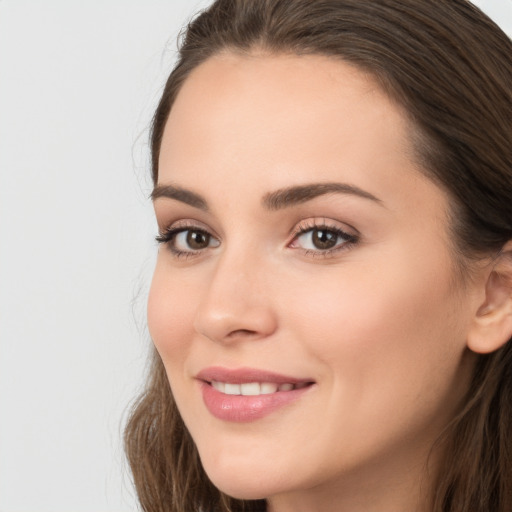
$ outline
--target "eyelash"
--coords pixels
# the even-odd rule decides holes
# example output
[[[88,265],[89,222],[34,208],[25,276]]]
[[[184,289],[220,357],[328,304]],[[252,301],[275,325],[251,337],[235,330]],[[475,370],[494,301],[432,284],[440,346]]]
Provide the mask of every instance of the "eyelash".
[[[359,242],[359,235],[351,234],[344,231],[339,227],[328,223],[330,222],[326,219],[319,220],[313,219],[300,222],[292,233],[292,242],[290,242],[289,246],[295,242],[301,236],[309,232],[320,231],[325,231],[334,234],[339,239],[344,239],[343,243],[339,243],[337,239],[337,245],[331,248],[323,250],[319,249],[311,249],[297,248],[302,250],[304,255],[312,257],[323,258],[327,258],[341,251],[347,250]]]
[[[192,223],[185,223],[177,226],[168,228],[158,234],[154,239],[160,244],[165,244],[169,249],[174,257],[178,259],[185,259],[199,255],[203,251],[190,249],[189,251],[183,251],[176,248],[173,243],[177,235],[188,231],[202,234],[214,238],[207,230]]]
[[[321,221],[315,220],[304,221],[298,224],[291,234],[293,240],[288,244],[289,248],[299,237],[309,232],[318,231],[326,231],[335,235],[339,239],[344,239],[343,243],[339,244],[337,239],[337,245],[331,248],[323,250],[319,249],[306,249],[298,247],[297,249],[302,250],[303,254],[310,257],[323,258],[327,258],[340,251],[348,249],[359,242],[359,235],[349,234],[338,227],[329,224],[325,218]],[[187,223],[175,227],[171,227],[158,234],[155,239],[158,243],[167,245],[173,256],[179,259],[185,259],[199,255],[207,248],[196,250],[192,249],[185,251],[177,249],[173,243],[177,235],[186,232],[193,232],[207,236],[212,239],[217,240],[214,236],[205,229],[192,223]]]

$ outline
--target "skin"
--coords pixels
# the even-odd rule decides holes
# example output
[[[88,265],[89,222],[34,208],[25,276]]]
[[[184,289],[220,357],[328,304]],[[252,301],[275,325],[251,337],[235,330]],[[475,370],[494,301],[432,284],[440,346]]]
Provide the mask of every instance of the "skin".
[[[475,311],[482,300],[481,286],[458,282],[447,215],[450,201],[446,193],[422,175],[407,136],[411,129],[405,115],[366,74],[343,62],[320,56],[233,55],[228,53],[211,58],[194,70],[180,91],[164,131],[159,166],[159,185],[172,185],[198,193],[207,201],[208,211],[171,198],[156,198],[154,204],[159,230],[196,227],[213,235],[209,247],[179,258],[163,243],[160,248],[148,304],[148,322],[153,341],[163,360],[179,410],[196,443],[206,472],[218,488],[233,496],[246,499],[267,498],[270,511],[405,512],[428,510],[427,492],[437,469],[438,453],[430,448],[457,408],[467,388],[475,357],[466,345]],[[251,367],[316,381],[299,400],[251,423],[231,423],[214,418],[205,407],[195,375],[206,366]],[[375,196],[379,201],[344,193],[331,193],[277,210],[269,210],[261,201],[269,193],[290,186],[332,182],[350,184]],[[338,250],[327,254],[311,245],[309,234],[295,235],[297,228],[325,224],[359,237],[354,244],[339,242]]]

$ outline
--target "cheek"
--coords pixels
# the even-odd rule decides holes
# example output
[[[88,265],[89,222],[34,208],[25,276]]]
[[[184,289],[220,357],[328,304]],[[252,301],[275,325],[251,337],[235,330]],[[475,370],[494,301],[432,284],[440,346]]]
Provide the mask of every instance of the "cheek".
[[[363,393],[377,386],[391,388],[416,382],[419,387],[432,378],[432,372],[447,373],[442,378],[449,378],[448,373],[454,372],[465,345],[464,326],[460,321],[460,304],[452,289],[449,263],[440,265],[436,272],[418,266],[413,259],[401,259],[394,253],[387,258],[383,257],[374,265],[367,265],[363,262],[352,262],[345,273],[342,268],[334,280],[328,273],[301,286],[309,292],[301,295],[297,290],[290,290],[286,308],[296,323],[295,331],[307,347],[310,354],[323,362],[348,380],[358,383],[358,389]],[[430,277],[435,272],[436,280]]]
[[[193,296],[194,287],[188,286],[173,274],[166,271],[162,262],[158,261],[152,281],[148,301],[148,326],[151,337],[156,348],[166,365],[170,363],[176,363],[186,357],[187,351],[186,340],[192,339],[194,311],[193,304],[196,303]]]
[[[420,438],[427,447],[453,413],[467,387],[470,369],[460,365],[465,351],[464,324],[453,318],[460,318],[460,306],[450,286],[452,276],[447,269],[440,269],[434,282],[426,272],[422,273],[413,265],[394,257],[388,266],[383,258],[376,266],[350,265],[350,272],[339,272],[334,280],[328,276],[301,282],[304,294],[293,288],[288,290],[286,306],[290,321],[287,325],[304,349],[307,360],[320,362],[321,379],[327,391],[323,427],[330,440],[329,451],[334,457],[325,456],[327,462],[347,459],[401,443],[405,435]],[[343,431],[343,441],[338,440]]]

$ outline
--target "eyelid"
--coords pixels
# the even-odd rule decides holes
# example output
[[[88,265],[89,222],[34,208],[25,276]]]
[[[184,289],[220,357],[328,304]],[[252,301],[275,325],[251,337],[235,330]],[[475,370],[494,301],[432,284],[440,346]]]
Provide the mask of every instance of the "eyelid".
[[[361,236],[358,230],[348,225],[332,219],[322,218],[306,219],[298,223],[293,229],[291,235],[291,239],[286,246],[300,251],[307,255],[315,257],[328,257],[334,255],[334,253],[348,249],[359,242]],[[292,244],[300,237],[311,231],[322,229],[336,233],[345,240],[343,243],[339,243],[333,247],[328,249],[309,249],[301,247],[292,247]]]
[[[287,247],[292,249],[301,251],[305,255],[316,257],[328,257],[340,251],[348,249],[360,241],[360,232],[351,226],[336,220],[323,217],[305,219],[294,225],[288,237]],[[178,258],[195,257],[204,254],[206,250],[218,247],[221,243],[221,238],[210,228],[201,222],[190,219],[181,219],[170,223],[167,227],[159,229],[159,233],[155,239],[160,243],[167,246],[171,253]],[[305,247],[297,247],[292,245],[297,241],[299,237],[311,231],[321,230],[330,231],[336,233],[340,238],[334,247],[325,249],[319,248],[309,249]],[[173,243],[178,234],[189,231],[194,231],[203,232],[216,241],[216,245],[197,249],[181,250],[176,248]]]
[[[159,228],[159,233],[155,238],[158,243],[167,247],[174,257],[179,258],[197,257],[204,253],[208,249],[218,247],[221,242],[220,237],[210,228],[198,221],[190,219],[181,219],[174,222],[172,222],[164,228]],[[173,242],[178,235],[187,231],[194,231],[206,233],[211,239],[218,241],[216,246],[197,249],[181,250],[174,247]]]
[[[187,230],[187,229],[204,231],[213,237],[220,241],[222,239],[215,230],[211,228],[211,226],[201,221],[193,219],[185,218],[180,218],[180,219],[167,222],[163,223],[158,222],[159,230],[159,236],[169,232],[170,231]]]
[[[306,231],[313,229],[324,228],[340,231],[348,236],[359,238],[361,236],[359,231],[352,226],[330,218],[324,217],[314,217],[302,220],[295,225],[290,232],[290,237],[292,238]]]
[[[218,237],[209,226],[198,220],[191,219],[185,218],[180,219],[167,222],[158,222],[159,228],[160,233],[175,229],[188,229],[186,228],[192,229],[194,228],[206,231],[206,232],[210,233],[217,238]]]

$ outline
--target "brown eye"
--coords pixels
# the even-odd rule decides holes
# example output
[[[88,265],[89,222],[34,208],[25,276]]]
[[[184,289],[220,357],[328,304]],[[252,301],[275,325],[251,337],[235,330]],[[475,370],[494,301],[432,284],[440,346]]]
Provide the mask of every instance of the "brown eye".
[[[296,237],[292,243],[292,247],[304,249],[309,252],[315,252],[319,254],[328,254],[333,251],[339,249],[348,244],[354,243],[358,240],[357,236],[346,233],[339,229],[332,227],[320,225],[316,227],[303,228]]]
[[[219,241],[213,237],[206,231],[199,229],[183,229],[183,230],[173,233],[169,241],[170,247],[177,252],[182,252],[184,253],[204,250],[211,247],[216,247],[219,245]]]
[[[339,238],[339,234],[333,231],[322,229],[316,229],[312,230],[311,241],[315,248],[321,250],[327,250],[335,247],[337,243]]]
[[[197,250],[203,249],[209,246],[210,240],[210,235],[202,231],[198,231],[188,230],[186,238],[187,244],[190,249]]]

